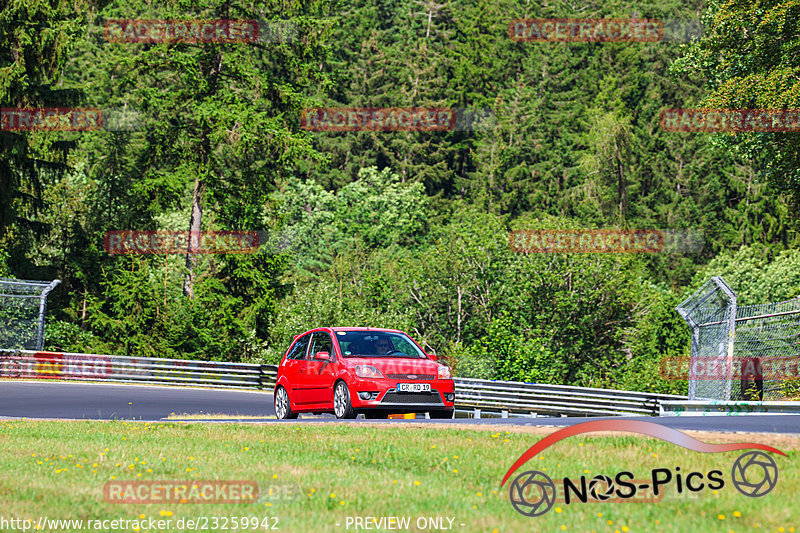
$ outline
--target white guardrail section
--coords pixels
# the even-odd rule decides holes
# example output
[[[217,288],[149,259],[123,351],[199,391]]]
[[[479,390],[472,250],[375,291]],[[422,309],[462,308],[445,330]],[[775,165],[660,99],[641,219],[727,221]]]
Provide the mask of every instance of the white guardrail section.
[[[660,406],[660,416],[719,416],[756,415],[771,414],[775,415],[786,414],[800,414],[800,401],[733,401],[711,400],[663,401]]]
[[[277,366],[241,363],[202,361],[22,350],[0,350],[0,378],[56,379],[233,388],[253,388],[272,390],[277,378]],[[516,382],[455,378],[456,396],[456,411],[463,416],[481,417],[485,415],[505,417],[510,416],[616,416],[623,415],[658,416],[661,402],[686,400],[686,396],[680,396],[617,390]]]

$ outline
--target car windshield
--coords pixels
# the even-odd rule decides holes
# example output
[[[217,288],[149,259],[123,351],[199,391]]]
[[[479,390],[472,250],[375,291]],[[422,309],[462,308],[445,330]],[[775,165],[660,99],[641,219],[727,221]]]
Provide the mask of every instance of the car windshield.
[[[391,357],[426,358],[425,353],[406,335],[402,333],[371,331],[337,331],[336,337],[343,357]]]

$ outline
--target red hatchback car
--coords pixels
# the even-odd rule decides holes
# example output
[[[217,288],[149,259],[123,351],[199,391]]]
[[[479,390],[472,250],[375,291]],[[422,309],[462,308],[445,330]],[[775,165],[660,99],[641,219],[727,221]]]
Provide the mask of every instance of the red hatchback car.
[[[354,418],[360,413],[364,413],[366,418],[386,418],[388,414],[428,412],[431,418],[452,418],[454,410],[454,384],[448,367],[436,362],[436,357],[425,353],[411,337],[399,330],[364,328],[318,328],[296,337],[279,364],[277,382],[274,393],[275,411],[279,419],[295,419],[300,412],[322,413],[331,411],[339,418]]]

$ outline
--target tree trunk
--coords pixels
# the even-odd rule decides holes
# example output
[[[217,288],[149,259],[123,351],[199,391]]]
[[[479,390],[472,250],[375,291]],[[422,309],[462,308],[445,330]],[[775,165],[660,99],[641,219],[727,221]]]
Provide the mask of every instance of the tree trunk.
[[[183,288],[183,295],[193,300],[193,286],[195,278],[196,252],[199,245],[201,225],[202,225],[202,197],[203,183],[198,175],[195,180],[192,201],[192,209],[190,219],[188,252],[186,256],[186,267],[187,271]]]

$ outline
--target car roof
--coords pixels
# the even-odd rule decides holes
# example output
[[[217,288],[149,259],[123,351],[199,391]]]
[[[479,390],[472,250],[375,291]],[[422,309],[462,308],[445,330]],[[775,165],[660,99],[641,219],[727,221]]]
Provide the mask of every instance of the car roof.
[[[335,332],[348,332],[353,331],[376,332],[388,332],[406,334],[406,333],[400,330],[384,328],[358,327],[320,327],[316,328],[313,328],[303,333],[299,334],[293,336],[293,341],[300,337],[314,331],[319,331],[319,330]]]
[[[358,327],[333,327],[329,328],[325,328],[331,330],[335,332],[341,331],[345,332],[350,331],[376,331],[389,332],[404,333],[403,331],[394,329],[382,328]]]

